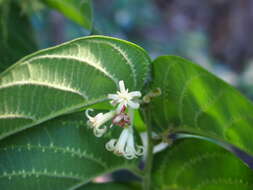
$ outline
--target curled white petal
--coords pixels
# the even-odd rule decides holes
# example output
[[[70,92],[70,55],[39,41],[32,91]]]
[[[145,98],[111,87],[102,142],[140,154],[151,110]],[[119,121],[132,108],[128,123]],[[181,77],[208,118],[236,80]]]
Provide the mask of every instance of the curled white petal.
[[[123,129],[123,130],[118,140],[114,139],[112,139],[106,144],[106,148],[108,151],[112,151],[115,154],[119,156],[123,156],[124,158],[129,159],[137,158],[137,156],[139,156],[143,155],[143,146],[136,146],[134,141],[133,130],[132,126],[130,126],[128,127]]]
[[[114,153],[120,155],[124,154],[125,150],[125,148],[128,138],[128,134],[129,136],[128,132],[128,128],[125,128],[122,132],[120,136],[118,141],[117,142],[116,147],[114,151]]]
[[[90,111],[94,111],[91,109],[87,109],[85,112],[87,119],[88,117],[87,125],[94,130],[93,131],[93,132],[95,136],[100,137],[107,131],[107,127],[105,126],[103,126],[106,122],[110,120],[116,115],[116,111],[111,111],[107,113],[104,114],[102,113],[97,114],[95,117],[93,117],[90,115],[89,114]]]
[[[132,133],[133,133],[131,130],[131,135],[130,133],[127,143],[125,152],[124,157],[127,159],[132,159],[136,157],[137,157],[136,154],[136,152],[135,147],[133,134]]]
[[[129,159],[137,158],[135,154],[129,153],[125,153],[124,156],[125,158],[131,160]]]
[[[144,154],[144,147],[139,145],[137,145],[136,148],[136,155],[140,156]]]
[[[93,128],[93,132],[96,137],[100,137],[104,135],[105,132],[106,134],[107,128],[106,126],[101,127],[103,128],[97,127],[98,128]]]
[[[105,146],[108,151],[114,151],[117,141],[116,139],[112,139],[108,142],[107,142]]]
[[[92,109],[87,109],[85,112],[86,117],[89,119],[93,118],[89,115],[90,110],[91,111],[95,111]]]

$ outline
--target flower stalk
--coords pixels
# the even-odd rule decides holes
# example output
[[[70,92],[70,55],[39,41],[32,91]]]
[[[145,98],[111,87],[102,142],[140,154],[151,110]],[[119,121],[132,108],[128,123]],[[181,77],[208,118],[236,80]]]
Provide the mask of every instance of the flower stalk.
[[[153,156],[153,147],[154,147],[152,139],[152,132],[150,118],[150,113],[148,108],[147,110],[147,106],[146,106],[143,113],[144,117],[144,121],[146,122],[147,126],[147,152],[145,166],[144,170],[143,185],[143,189],[146,190],[151,190],[151,176],[152,172]]]

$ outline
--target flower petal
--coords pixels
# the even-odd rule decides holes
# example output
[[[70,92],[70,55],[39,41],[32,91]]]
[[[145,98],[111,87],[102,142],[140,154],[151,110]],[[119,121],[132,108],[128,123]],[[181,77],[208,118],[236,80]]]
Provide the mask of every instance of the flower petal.
[[[108,98],[111,99],[115,100],[119,98],[120,97],[116,94],[108,94]]]
[[[125,157],[125,158],[131,160],[129,159],[137,158],[135,154],[134,153],[130,154],[129,153],[127,154],[122,155]]]
[[[129,102],[128,100],[128,104],[131,108],[135,109],[138,109],[139,107],[139,103],[135,102],[130,100]]]
[[[133,97],[141,97],[141,92],[139,91],[132,91],[134,92],[129,92],[129,95]]]
[[[136,147],[137,151],[136,149],[136,155],[140,156],[144,154],[144,147],[143,146],[137,145]]]
[[[92,109],[87,109],[85,112],[86,117],[90,120],[94,117],[91,117],[89,114],[90,111],[95,111]]]
[[[94,127],[93,132],[96,137],[100,137],[103,136],[103,135],[107,130],[106,126],[102,127],[104,128]]]
[[[117,141],[116,139],[112,139],[108,142],[107,142],[105,146],[108,151],[114,151],[115,149],[115,148]]]
[[[119,88],[121,92],[124,92],[125,91],[125,87],[124,82],[122,79],[120,82],[119,80]]]
[[[116,100],[112,100],[111,102],[110,100],[110,104],[113,106],[116,106],[117,105],[117,101]]]

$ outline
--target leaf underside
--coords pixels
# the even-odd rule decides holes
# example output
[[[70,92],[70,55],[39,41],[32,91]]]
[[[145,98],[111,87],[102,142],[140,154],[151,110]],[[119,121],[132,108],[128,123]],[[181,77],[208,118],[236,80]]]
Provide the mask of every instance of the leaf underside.
[[[17,189],[29,189],[62,190],[75,189],[88,182],[95,177],[120,169],[129,169],[137,167],[138,159],[129,161],[121,157],[116,156],[105,149],[105,144],[109,139],[118,137],[118,130],[108,134],[104,137],[96,138],[91,130],[87,128],[83,112],[73,114],[62,116],[16,134],[2,140],[0,146],[0,189],[16,190]]]
[[[150,60],[144,50],[135,45],[125,41],[103,36],[93,36],[74,40],[58,46],[37,52],[22,59],[15,64],[0,75],[0,98],[2,103],[0,105],[0,139],[63,114],[75,111],[88,105],[105,100],[108,93],[115,93],[118,89],[117,85],[119,80],[124,80],[125,83],[129,90],[140,90],[146,80],[148,73]]]

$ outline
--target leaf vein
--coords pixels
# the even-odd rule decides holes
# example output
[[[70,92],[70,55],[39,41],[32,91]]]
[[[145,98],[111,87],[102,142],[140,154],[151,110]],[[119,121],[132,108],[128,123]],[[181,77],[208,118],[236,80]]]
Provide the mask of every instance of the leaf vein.
[[[88,96],[85,94],[80,92],[76,89],[64,86],[57,84],[53,84],[46,82],[42,82],[29,80],[25,81],[26,80],[22,81],[18,81],[10,83],[0,86],[0,89],[8,88],[14,86],[20,86],[31,85],[44,86],[49,88],[53,88],[55,89],[64,91],[69,92],[76,94],[80,96],[84,99],[88,99]]]
[[[38,177],[42,175],[44,176],[55,177],[69,178],[79,180],[79,181],[82,180],[83,177],[76,174],[76,175],[71,172],[72,173],[66,174],[68,173],[63,171],[61,172],[56,172],[58,171],[50,172],[46,170],[48,169],[41,170],[43,171],[35,170],[34,168],[31,170],[26,170],[24,169],[16,171],[14,169],[13,171],[8,173],[9,172],[3,172],[1,176],[0,174],[0,178],[8,178],[9,180],[13,177],[19,176],[25,178],[27,176],[34,176]]]
[[[0,150],[5,151],[12,150],[16,150],[21,151],[21,149],[30,151],[31,149],[35,149],[40,151],[44,153],[47,150],[53,150],[54,153],[60,152],[62,153],[66,153],[72,156],[75,156],[80,158],[84,158],[92,161],[96,163],[102,167],[103,169],[107,169],[108,167],[106,164],[106,163],[90,154],[84,151],[79,150],[81,149],[76,150],[75,148],[69,147],[60,147],[56,146],[52,143],[51,142],[50,146],[42,146],[41,144],[37,145],[28,144],[26,145],[13,145],[8,147],[2,148],[0,148]]]
[[[91,66],[95,69],[99,71],[104,74],[104,75],[110,79],[115,83],[117,84],[119,80],[116,78],[103,67],[99,64],[93,63],[83,57],[81,58],[69,55],[65,55],[49,54],[48,55],[44,55],[36,57],[31,58],[31,59],[26,61],[24,64],[27,64],[27,62],[31,64],[32,61],[43,59],[60,59],[73,60],[87,64]]]

